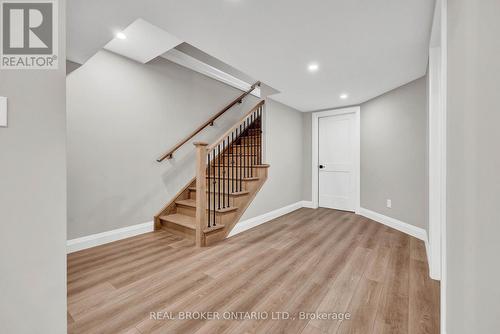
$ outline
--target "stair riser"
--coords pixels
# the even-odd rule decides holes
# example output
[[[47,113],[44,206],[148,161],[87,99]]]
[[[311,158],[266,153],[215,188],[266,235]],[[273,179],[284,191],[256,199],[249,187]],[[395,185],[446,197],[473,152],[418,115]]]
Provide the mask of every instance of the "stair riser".
[[[217,193],[215,194],[212,193],[210,196],[210,202],[212,207],[214,202],[215,202],[216,209],[217,208],[219,208],[219,200],[220,202],[220,206],[221,208],[231,206],[238,206],[238,203],[242,203],[238,201],[236,201],[240,198],[248,196],[246,195],[242,195],[237,197],[233,196],[229,196],[229,200],[226,196],[223,200],[222,193],[219,197]],[[196,199],[196,191],[191,191],[190,193],[191,199]],[[207,199],[207,206],[208,204],[208,197]]]
[[[241,191],[245,191],[251,189],[252,185],[256,183],[258,181],[243,181],[242,179],[241,184]],[[232,183],[233,184],[231,179],[229,179],[229,190],[233,189],[238,192],[240,189],[239,181],[235,179],[234,182],[234,189]],[[207,181],[207,187],[213,187],[213,181],[215,181],[215,188],[218,189],[219,185],[219,181],[217,179],[213,180]],[[221,189],[224,185],[227,191],[228,181],[226,178],[225,184],[221,179],[220,181]]]
[[[250,167],[248,168],[239,167],[231,168],[227,166],[223,167],[215,166],[215,174],[213,167],[210,171],[210,176],[216,176],[220,175],[220,178],[225,177],[233,178],[231,177],[239,178],[240,176],[245,177],[258,177],[262,175],[266,175],[265,173],[263,174],[265,168]],[[218,172],[220,168],[220,173]]]
[[[250,155],[232,156],[228,156],[224,155],[224,156],[219,157],[215,160],[217,165],[218,164],[222,164],[232,166],[232,165],[237,166],[242,165],[245,163],[256,164],[258,163],[257,159],[257,155]]]
[[[176,212],[180,214],[183,214],[188,216],[195,217],[196,215],[196,209],[195,207],[181,206],[176,206]]]
[[[225,229],[222,229],[215,232],[204,235],[204,244],[205,246],[209,246],[221,240],[225,237]]]
[[[177,207],[176,205],[176,213],[182,214],[185,215],[192,217],[196,217],[196,208],[194,207],[186,206],[182,205],[178,205]],[[218,223],[222,216],[223,217],[233,214],[232,213],[231,211],[227,212],[216,212],[216,216],[217,220]]]
[[[168,229],[168,231],[174,234],[193,240],[195,239],[195,231],[193,230],[177,224],[165,221],[163,221],[162,224],[164,228]]]
[[[241,153],[244,154],[259,154],[261,149],[257,146],[248,146],[244,147],[236,146],[236,145],[230,148],[230,153],[237,154]]]
[[[235,178],[239,178],[240,176],[245,177],[254,177],[259,176],[258,173],[258,168],[247,168],[246,171],[242,168],[240,169],[239,167],[233,169],[226,166],[224,169],[221,165],[220,170],[220,177],[222,178],[223,176],[231,178],[234,176]],[[213,169],[210,170],[210,176],[218,176],[219,174],[219,167],[215,167],[215,174]],[[253,169],[253,174],[252,176],[251,169]],[[226,174],[223,173],[225,172]]]
[[[261,136],[247,136],[249,137],[245,137],[241,138],[239,144],[242,145],[248,145],[246,144],[254,145],[258,145],[260,141],[262,144],[262,140]]]

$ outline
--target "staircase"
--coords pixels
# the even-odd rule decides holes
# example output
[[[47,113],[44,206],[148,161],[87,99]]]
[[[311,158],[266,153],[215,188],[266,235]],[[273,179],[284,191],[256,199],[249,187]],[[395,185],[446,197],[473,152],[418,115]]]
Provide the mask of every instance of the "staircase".
[[[263,155],[262,120],[264,109],[264,101],[261,101],[253,108],[239,121],[213,144],[198,142],[194,143],[196,150],[196,177],[187,184],[155,217],[155,229],[167,229],[170,232],[195,241],[197,246],[208,246],[227,237],[261,188],[267,178],[269,165],[263,164],[262,159]],[[173,152],[169,152],[163,156],[170,158]]]

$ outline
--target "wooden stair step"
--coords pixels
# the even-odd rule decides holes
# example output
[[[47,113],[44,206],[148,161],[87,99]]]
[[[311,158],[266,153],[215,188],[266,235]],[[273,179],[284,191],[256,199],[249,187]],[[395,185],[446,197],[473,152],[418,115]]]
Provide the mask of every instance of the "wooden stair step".
[[[251,165],[246,165],[240,164],[242,165],[236,165],[242,167],[242,169],[247,168],[264,168],[269,167],[264,165],[259,164]],[[229,168],[230,170],[231,166],[227,164],[211,164],[211,167],[216,167]]]
[[[175,213],[175,214],[166,215],[164,216],[160,216],[160,220],[179,225],[194,230],[196,229],[196,218],[194,217],[189,216]]]
[[[223,224],[218,224],[215,226],[213,226],[209,228],[208,227],[203,230],[203,231],[205,234],[209,233],[223,229],[225,225]]]
[[[225,194],[225,195],[229,194],[229,196],[235,196],[233,197],[241,196],[249,194],[249,191],[242,191],[238,192],[220,192],[221,194]],[[196,187],[189,187],[189,190],[195,192],[196,192]],[[215,192],[210,192],[210,193],[214,194],[218,194],[219,192],[217,191]],[[209,191],[207,188],[207,192],[209,192]]]
[[[196,200],[194,199],[186,199],[182,200],[178,200],[174,202],[178,205],[190,207],[196,208]]]
[[[243,135],[239,138],[257,137],[261,137],[261,135],[249,134],[246,135]]]
[[[196,208],[196,200],[194,199],[186,199],[184,200],[179,200],[175,202],[178,205],[185,206],[189,207]],[[214,210],[218,213],[225,213],[234,211],[238,209],[238,207],[231,206],[224,208]]]
[[[238,153],[223,153],[225,154],[221,154],[220,157],[225,156],[255,156],[259,154],[257,153],[240,153],[242,154]]]
[[[261,178],[257,177],[244,177],[240,179],[243,181],[257,181]],[[240,180],[239,178],[235,177],[228,177],[230,178],[225,177],[224,179],[227,180]],[[222,180],[224,178],[220,177],[220,178],[212,176],[207,176],[207,179],[220,179]]]

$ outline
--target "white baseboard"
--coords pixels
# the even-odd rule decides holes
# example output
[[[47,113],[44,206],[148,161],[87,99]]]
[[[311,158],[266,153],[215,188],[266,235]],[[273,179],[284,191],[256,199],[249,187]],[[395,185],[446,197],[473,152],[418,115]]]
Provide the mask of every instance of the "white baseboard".
[[[113,230],[91,235],[78,238],[67,241],[67,254],[74,252],[85,249],[116,241],[127,238],[146,233],[154,231],[154,221],[144,223]]]
[[[359,215],[361,215],[402,232],[406,234],[410,235],[427,243],[427,232],[423,229],[407,223],[398,220],[381,214],[364,208],[360,208]]]
[[[228,236],[230,237],[262,224],[279,217],[304,207],[304,201],[300,201],[289,205],[272,211],[237,223]]]
[[[302,207],[307,208],[314,208],[312,209],[316,208],[313,203],[312,201],[302,201]]]
[[[426,230],[404,222],[398,220],[381,214],[361,207],[358,214],[373,220],[404,233],[414,237],[423,241],[425,245],[427,259],[430,273],[430,252],[427,234]],[[429,276],[434,279],[432,275]]]

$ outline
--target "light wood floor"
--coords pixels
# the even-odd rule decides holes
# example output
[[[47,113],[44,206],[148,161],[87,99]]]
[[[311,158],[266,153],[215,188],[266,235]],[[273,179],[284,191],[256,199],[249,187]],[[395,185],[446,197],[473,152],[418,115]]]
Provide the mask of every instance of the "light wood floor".
[[[192,244],[164,231],[151,233],[71,254],[68,258],[68,333],[196,333],[200,334],[221,333],[439,333],[439,284],[429,279],[424,245],[421,241],[362,217],[349,213],[325,209],[302,209],[226,240],[212,247],[197,249]],[[333,317],[338,313],[349,313],[352,319],[341,321],[335,320],[301,319],[300,312]],[[178,318],[191,312],[204,312],[191,315],[220,316],[220,320],[185,320],[151,319],[151,312],[155,312],[155,318]],[[228,316],[239,317],[240,320],[224,320]],[[289,315],[289,320],[270,319]],[[258,317],[266,319],[241,320],[246,317]],[[252,314],[224,312],[262,312]]]

